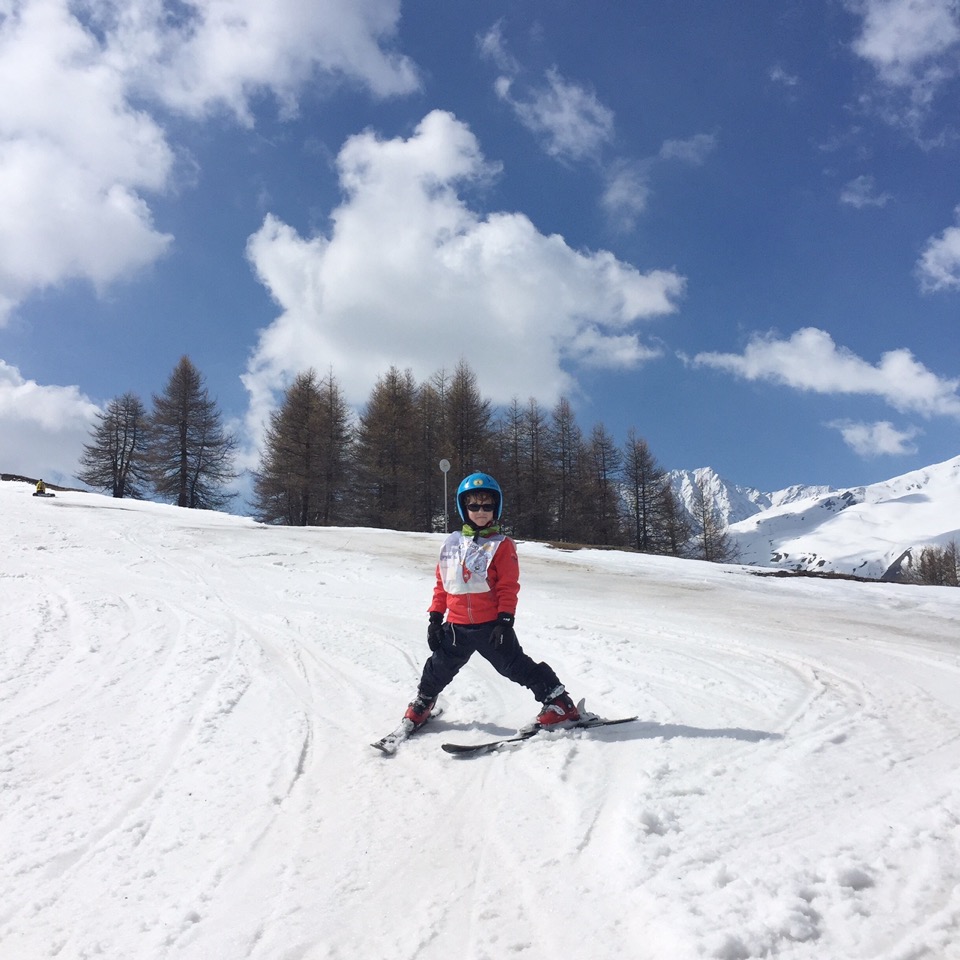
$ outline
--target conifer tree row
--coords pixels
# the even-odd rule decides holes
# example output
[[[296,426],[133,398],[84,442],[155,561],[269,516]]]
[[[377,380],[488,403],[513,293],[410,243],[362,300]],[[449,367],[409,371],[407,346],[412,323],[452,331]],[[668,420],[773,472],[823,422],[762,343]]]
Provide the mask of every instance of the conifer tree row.
[[[255,481],[255,512],[260,521],[288,524],[354,524],[402,530],[441,531],[459,526],[451,489],[445,504],[441,459],[450,461],[453,481],[480,469],[500,478],[507,500],[506,523],[512,536],[560,542],[632,547],[645,552],[681,555],[692,537],[669,485],[667,474],[633,430],[622,450],[600,423],[584,438],[568,398],[561,398],[550,413],[531,397],[525,404],[517,397],[497,416],[479,390],[475,374],[463,360],[452,373],[442,369],[418,385],[411,371],[392,368],[379,378],[353,426],[332,372],[321,384],[311,370],[297,376],[271,420]],[[337,400],[321,406],[320,393]]]
[[[464,360],[453,371],[441,370],[420,384],[409,370],[390,369],[377,380],[364,407],[354,416],[332,370],[322,380],[313,369],[298,373],[269,419],[252,490],[253,513],[261,522],[289,525],[361,525],[411,531],[446,531],[461,524],[453,505],[453,486],[445,490],[440,460],[451,461],[450,484],[479,469],[496,475],[505,489],[507,529],[515,537],[569,543],[630,547],[643,552],[676,555],[700,548],[715,558],[716,535],[693,537],[688,517],[675,498],[666,472],[634,429],[619,448],[603,424],[596,424],[585,437],[565,396],[549,412],[534,398],[514,400],[498,414],[479,390],[477,378]],[[137,396],[127,393],[109,403],[84,450],[82,480],[117,497],[151,495],[184,506],[219,509],[230,500],[235,442],[224,429],[216,403],[209,396],[201,375],[188,357],[182,357],[149,414]]]

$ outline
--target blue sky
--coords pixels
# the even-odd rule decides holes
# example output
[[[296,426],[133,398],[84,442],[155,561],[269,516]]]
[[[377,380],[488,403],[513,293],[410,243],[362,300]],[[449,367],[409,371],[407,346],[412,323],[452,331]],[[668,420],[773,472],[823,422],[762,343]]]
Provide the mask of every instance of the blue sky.
[[[0,470],[68,480],[99,408],[130,389],[150,403],[183,353],[191,356],[242,444],[242,465],[255,467],[264,421],[290,379],[302,369],[332,370],[356,407],[391,363],[423,379],[466,358],[492,401],[570,398],[584,431],[602,421],[620,441],[635,427],[667,469],[712,466],[730,481],[771,491],[795,483],[859,484],[881,480],[957,455],[960,405],[960,8],[955,0],[858,0],[645,4],[630,2],[400,0],[126,0],[0,0],[0,393]]]

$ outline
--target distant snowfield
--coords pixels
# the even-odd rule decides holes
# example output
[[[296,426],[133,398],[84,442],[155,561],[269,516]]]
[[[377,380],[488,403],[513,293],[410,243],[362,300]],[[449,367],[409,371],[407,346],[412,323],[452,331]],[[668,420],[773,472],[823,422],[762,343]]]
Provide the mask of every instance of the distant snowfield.
[[[772,495],[773,505],[730,525],[728,532],[737,545],[741,563],[795,570],[830,571],[879,579],[908,549],[917,554],[926,545],[944,546],[960,537],[960,456],[880,483],[838,491],[813,488],[809,496],[801,486]],[[747,515],[743,496],[737,503],[735,513],[728,500],[737,492],[722,487],[723,482],[712,473],[711,482],[728,501],[728,516]]]
[[[798,960],[958,960],[960,942],[960,590],[765,578],[745,569],[600,551],[568,553],[522,542],[518,633],[528,652],[551,663],[576,697],[606,717],[639,713],[639,723],[596,731],[549,734],[490,756],[457,760],[438,749],[446,739],[467,742],[509,732],[534,716],[534,699],[477,658],[443,695],[447,713],[387,760],[368,745],[395,725],[415,687],[425,650],[425,621],[439,536],[356,529],[271,529],[240,518],[73,493],[37,501],[25,483],[0,483],[0,790],[0,958],[80,960],[493,960],[564,957],[594,960],[794,958]]]

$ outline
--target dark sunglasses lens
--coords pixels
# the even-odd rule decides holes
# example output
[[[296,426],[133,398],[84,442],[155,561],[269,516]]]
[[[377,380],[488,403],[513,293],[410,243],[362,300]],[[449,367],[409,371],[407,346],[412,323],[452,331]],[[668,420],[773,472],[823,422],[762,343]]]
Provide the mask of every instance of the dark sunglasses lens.
[[[468,512],[493,512],[494,508],[493,503],[488,503],[486,504],[468,504],[467,507]]]

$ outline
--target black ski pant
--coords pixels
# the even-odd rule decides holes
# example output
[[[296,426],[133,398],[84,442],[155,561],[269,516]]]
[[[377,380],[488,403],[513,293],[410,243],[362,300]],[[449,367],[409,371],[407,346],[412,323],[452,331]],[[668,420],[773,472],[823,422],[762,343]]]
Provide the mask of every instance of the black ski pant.
[[[433,699],[447,686],[475,652],[489,662],[498,673],[510,680],[530,689],[537,700],[542,702],[561,684],[553,669],[545,662],[537,663],[523,651],[512,630],[505,631],[501,645],[495,645],[490,639],[496,620],[486,623],[466,625],[445,622],[441,647],[432,653],[424,666],[418,692],[422,697]]]

